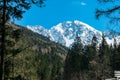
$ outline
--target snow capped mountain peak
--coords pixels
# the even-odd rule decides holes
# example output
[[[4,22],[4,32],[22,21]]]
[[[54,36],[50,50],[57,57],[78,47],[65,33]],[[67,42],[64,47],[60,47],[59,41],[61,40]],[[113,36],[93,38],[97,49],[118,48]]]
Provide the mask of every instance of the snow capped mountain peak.
[[[58,25],[52,27],[51,30],[54,29],[62,33],[64,33],[64,29],[63,31],[62,27],[63,29],[62,24],[63,23],[59,23]]]
[[[43,35],[50,38],[50,40],[57,42],[67,47],[70,47],[74,42],[74,41],[78,35],[80,37],[81,41],[83,44],[83,45],[87,45],[91,44],[93,36],[97,36],[96,37],[98,41],[98,44],[100,44],[102,40],[102,32],[97,30],[89,25],[77,20],[73,20],[75,21],[68,21],[61,23],[60,23],[55,26],[51,27],[52,28],[48,30],[41,26],[34,26],[36,27],[27,26],[27,28],[33,31]],[[111,38],[110,39],[107,35],[106,39],[109,44],[113,43],[114,40]]]
[[[79,26],[80,25],[89,29],[94,30],[95,30],[93,27],[89,26],[89,25],[77,20],[75,20],[74,23]]]

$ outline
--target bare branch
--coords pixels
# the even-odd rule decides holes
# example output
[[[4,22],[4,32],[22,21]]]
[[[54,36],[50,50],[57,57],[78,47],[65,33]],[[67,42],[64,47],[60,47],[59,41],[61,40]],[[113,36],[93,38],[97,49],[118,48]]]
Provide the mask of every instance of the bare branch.
[[[98,2],[103,3],[110,2],[114,2],[119,0],[98,0]]]
[[[101,10],[97,9],[96,12],[96,17],[98,20],[100,16],[105,15],[108,17],[109,17],[109,15],[118,10],[120,10],[120,6],[117,6],[110,9],[106,10]]]

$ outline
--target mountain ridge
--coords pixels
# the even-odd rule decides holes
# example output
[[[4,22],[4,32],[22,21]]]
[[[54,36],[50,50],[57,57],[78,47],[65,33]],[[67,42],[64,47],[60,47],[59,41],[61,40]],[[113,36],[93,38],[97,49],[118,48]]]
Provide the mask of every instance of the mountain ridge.
[[[119,42],[120,38],[119,35],[113,35],[113,37],[110,36],[112,36],[111,33],[107,32],[104,32],[97,30],[91,26],[83,22],[76,20],[72,21],[68,21],[61,23],[57,24],[57,25],[50,28],[51,29],[46,29],[42,26],[27,26],[28,29],[32,30],[32,31],[40,34],[47,37],[51,40],[59,43],[67,47],[69,47],[73,44],[76,37],[79,36],[83,45],[90,45],[92,41],[92,37],[95,36],[96,36],[98,41],[98,46],[101,43],[102,39],[102,33],[104,33],[106,37],[105,37],[107,42],[109,45],[114,44],[114,36],[115,38],[118,42],[116,43],[119,43],[120,41]]]

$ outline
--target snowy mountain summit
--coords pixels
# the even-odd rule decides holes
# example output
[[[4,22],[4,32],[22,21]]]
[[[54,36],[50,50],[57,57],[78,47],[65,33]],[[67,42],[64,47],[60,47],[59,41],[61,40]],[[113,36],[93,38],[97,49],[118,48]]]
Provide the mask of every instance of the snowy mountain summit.
[[[48,30],[41,26],[27,26],[27,28],[31,30],[47,37],[51,39],[50,40],[57,42],[67,47],[69,47],[73,44],[75,39],[76,39],[77,36],[79,36],[79,39],[80,37],[82,43],[84,44],[82,45],[87,45],[91,44],[93,36],[97,36],[96,37],[98,41],[98,43],[99,45],[102,40],[102,32],[97,30],[90,26],[89,25],[77,20],[74,21],[68,21],[61,23],[57,24],[59,25],[54,26],[50,29]],[[114,40],[113,38],[109,38],[109,36],[107,36],[106,39],[108,44],[112,44]],[[116,36],[118,37],[116,38],[120,40],[120,37]]]

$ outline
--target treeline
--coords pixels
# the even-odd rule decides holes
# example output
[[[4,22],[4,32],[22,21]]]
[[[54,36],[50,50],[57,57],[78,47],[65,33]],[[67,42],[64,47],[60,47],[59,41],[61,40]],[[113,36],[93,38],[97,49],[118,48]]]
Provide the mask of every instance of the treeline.
[[[7,32],[5,40],[6,40],[6,48],[4,56],[4,80],[104,80],[108,78],[114,77],[114,71],[116,70],[120,70],[120,45],[117,44],[115,39],[113,45],[108,45],[103,34],[102,38],[102,42],[98,47],[98,42],[96,36],[94,36],[92,40],[92,44],[90,45],[83,46],[79,37],[76,39],[74,44],[73,45],[70,49],[65,48],[65,47],[58,44],[56,44],[48,39],[25,28],[19,27],[14,26],[16,25],[10,24],[8,24],[13,26],[6,26],[6,32]]]
[[[92,44],[91,45],[83,46],[80,39],[77,39],[75,43],[73,45],[71,49],[69,49],[68,54],[67,54],[64,66],[63,80],[105,80],[106,78],[110,78],[114,77],[114,71],[116,70],[120,70],[120,45],[116,44],[116,40],[114,43],[114,45],[108,45],[105,39],[104,33],[102,37],[102,41],[98,48],[97,42],[98,44],[97,39],[95,35],[92,40]]]
[[[45,6],[44,4],[44,0],[0,0],[0,80],[5,80],[5,75],[4,71],[5,73],[5,68],[6,66],[4,65],[6,61],[4,61],[5,59],[5,57],[7,53],[6,50],[7,52],[6,48],[7,50],[6,45],[7,44],[6,37],[7,36],[6,33],[7,35],[6,29],[6,25],[9,20],[21,19],[23,16],[22,17],[23,13],[24,13],[31,8],[32,4],[36,5],[37,6],[41,7]],[[12,43],[11,41],[10,44]],[[14,51],[13,53],[15,53]]]
[[[6,30],[5,45],[6,45],[4,57],[4,66],[3,73],[4,79],[2,80],[60,80],[63,72],[63,64],[64,58],[67,53],[67,48],[64,47],[58,44],[56,44],[48,39],[44,37],[27,29],[22,27],[19,27],[13,24],[14,23],[10,24],[8,23],[6,26]]]

